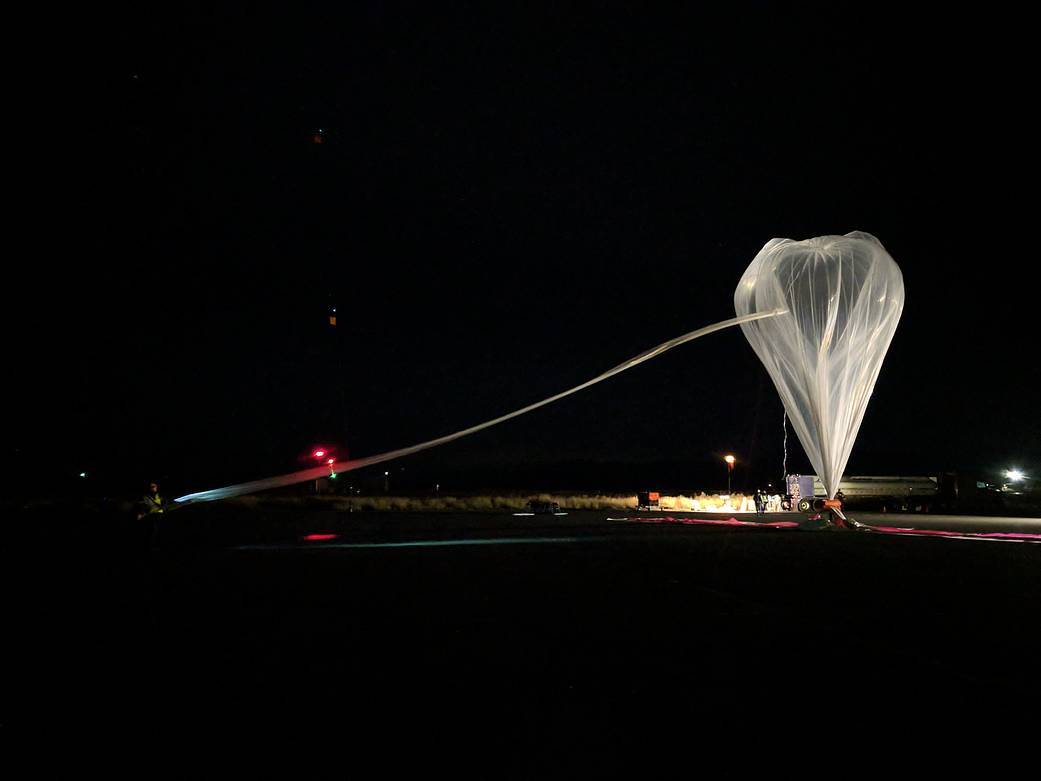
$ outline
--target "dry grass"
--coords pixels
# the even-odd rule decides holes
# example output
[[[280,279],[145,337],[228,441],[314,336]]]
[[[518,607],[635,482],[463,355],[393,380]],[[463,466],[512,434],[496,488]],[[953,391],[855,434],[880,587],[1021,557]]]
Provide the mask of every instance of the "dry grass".
[[[632,495],[577,494],[535,493],[520,495],[440,496],[413,497],[403,496],[326,496],[294,497],[257,495],[233,498],[225,501],[248,508],[305,506],[326,508],[339,511],[414,512],[474,512],[525,511],[530,502],[557,503],[562,510],[632,510],[637,508],[637,497]],[[693,495],[660,496],[661,510],[717,512],[755,512],[752,497],[736,493],[728,497],[702,493]]]
[[[632,509],[636,507],[636,496],[582,495],[562,495],[546,493],[523,495],[497,496],[447,496],[425,497],[389,496],[356,496],[266,497],[259,495],[233,498],[226,501],[245,507],[254,508],[279,506],[284,507],[298,506],[325,507],[334,510],[342,510],[390,512],[477,512],[522,511],[527,509],[529,501],[555,502],[563,509]]]

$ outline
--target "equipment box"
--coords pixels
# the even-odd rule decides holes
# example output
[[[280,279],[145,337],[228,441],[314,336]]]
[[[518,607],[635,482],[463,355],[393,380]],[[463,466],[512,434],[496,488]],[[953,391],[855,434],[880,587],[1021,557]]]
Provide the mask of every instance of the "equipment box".
[[[788,505],[787,509],[805,512],[811,508],[814,497],[814,476],[809,476],[791,474],[786,477],[786,486],[787,492],[784,503]]]
[[[639,492],[637,496],[638,504],[637,510],[655,510],[660,508],[660,492]]]

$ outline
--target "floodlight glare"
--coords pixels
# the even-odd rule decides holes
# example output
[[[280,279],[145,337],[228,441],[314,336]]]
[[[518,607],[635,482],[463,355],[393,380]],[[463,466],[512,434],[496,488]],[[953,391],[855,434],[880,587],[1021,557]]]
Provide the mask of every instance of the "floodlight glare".
[[[1006,478],[1011,481],[1016,481],[1023,480],[1025,476],[1023,472],[1017,469],[1010,469],[1005,472]]]

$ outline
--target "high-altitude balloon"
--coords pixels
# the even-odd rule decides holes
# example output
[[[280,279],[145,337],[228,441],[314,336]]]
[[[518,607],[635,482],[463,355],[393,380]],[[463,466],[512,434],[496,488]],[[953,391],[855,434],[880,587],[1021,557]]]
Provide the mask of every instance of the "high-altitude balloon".
[[[795,430],[830,499],[835,496],[883,361],[896,329],[904,304],[904,286],[899,267],[874,235],[856,231],[843,236],[831,235],[804,240],[774,239],[767,243],[744,272],[735,293],[735,309],[739,316],[785,308],[788,314],[742,323],[741,328],[772,379]]]

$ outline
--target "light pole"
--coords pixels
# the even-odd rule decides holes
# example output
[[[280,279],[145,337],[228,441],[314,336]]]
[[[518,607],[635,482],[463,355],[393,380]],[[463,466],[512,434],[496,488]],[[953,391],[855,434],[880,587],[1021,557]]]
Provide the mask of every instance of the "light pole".
[[[728,470],[728,496],[731,492],[731,475],[733,471],[734,465],[736,458],[732,455],[729,454],[725,456],[724,460],[727,464]]]

